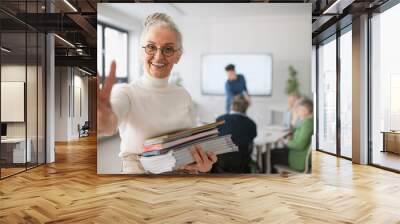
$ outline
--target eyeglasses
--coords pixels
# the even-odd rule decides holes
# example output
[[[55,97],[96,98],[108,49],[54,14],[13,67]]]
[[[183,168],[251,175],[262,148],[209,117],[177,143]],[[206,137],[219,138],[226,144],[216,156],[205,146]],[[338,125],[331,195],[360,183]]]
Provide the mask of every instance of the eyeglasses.
[[[172,46],[158,47],[153,44],[148,44],[148,45],[141,47],[144,48],[146,53],[149,55],[154,55],[156,54],[158,49],[160,49],[162,54],[167,57],[168,57],[172,56],[175,52],[181,50],[179,49],[174,49]]]

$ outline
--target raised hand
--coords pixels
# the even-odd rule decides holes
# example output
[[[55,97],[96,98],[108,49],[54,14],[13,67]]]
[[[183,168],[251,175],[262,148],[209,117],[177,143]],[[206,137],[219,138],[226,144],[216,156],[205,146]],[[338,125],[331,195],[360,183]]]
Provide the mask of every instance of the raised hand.
[[[98,75],[97,78],[97,122],[98,130],[97,134],[100,136],[105,135],[109,135],[113,134],[113,133],[116,128],[117,122],[117,118],[112,109],[110,101],[110,97],[112,88],[116,80],[116,64],[114,60],[111,64],[111,68],[108,76],[105,80],[104,84],[102,88],[100,88],[100,80]]]

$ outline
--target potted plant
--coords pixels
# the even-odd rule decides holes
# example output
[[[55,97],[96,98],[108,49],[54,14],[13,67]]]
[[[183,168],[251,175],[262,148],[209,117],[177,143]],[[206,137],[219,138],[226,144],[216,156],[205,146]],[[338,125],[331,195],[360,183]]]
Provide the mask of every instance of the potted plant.
[[[285,93],[288,95],[297,94],[301,93],[299,91],[299,83],[297,77],[297,73],[298,73],[296,69],[291,65],[290,64],[288,68],[289,72],[289,76],[287,80],[286,88],[285,89]]]

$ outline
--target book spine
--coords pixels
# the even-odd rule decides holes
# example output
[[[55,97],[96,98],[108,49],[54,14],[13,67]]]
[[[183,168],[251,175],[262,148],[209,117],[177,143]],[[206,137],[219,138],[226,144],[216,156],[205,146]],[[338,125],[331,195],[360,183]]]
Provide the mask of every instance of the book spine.
[[[159,150],[162,149],[162,145],[160,144],[155,144],[151,145],[143,146],[143,151],[146,152],[155,150]]]
[[[189,150],[196,145],[200,145],[202,148],[204,150],[215,147],[218,147],[223,144],[226,145],[234,146],[235,145],[231,142],[227,141],[225,143],[224,139],[217,139],[217,140],[206,142],[201,143],[201,142],[186,146],[181,148],[173,149],[167,149],[155,150],[144,152],[143,151],[142,156],[147,157],[161,155],[166,153],[171,150],[178,152],[186,150]]]
[[[213,139],[209,141],[199,142],[192,145],[192,146],[197,145],[199,145],[203,148],[209,148],[213,146],[213,144],[226,143],[233,144],[233,143],[230,137],[222,136],[223,137],[219,137],[215,139]]]
[[[210,131],[208,130],[216,129],[219,125],[224,124],[224,121],[218,121],[220,122],[216,122],[201,126],[186,130],[177,133],[164,135],[165,136],[161,136],[146,140],[144,143],[144,145],[156,144],[163,143],[175,140],[186,137],[203,132]]]
[[[177,146],[195,141],[200,140],[209,136],[217,135],[218,134],[218,130],[216,129],[213,130],[201,133],[195,135],[169,142],[157,144],[148,145],[144,144],[143,147],[143,151],[145,152],[154,150],[158,150],[170,148]]]
[[[173,149],[164,149],[149,151],[142,153],[142,156],[147,157],[151,156],[155,156],[164,154],[169,151],[172,150],[179,154],[180,151],[186,151],[195,146],[195,145],[199,145],[201,146],[203,150],[211,149],[219,146],[223,144],[234,146],[229,134],[225,136],[220,136],[214,139],[208,140],[210,139],[204,139],[204,141],[195,142],[192,144],[188,144],[182,147]]]
[[[203,150],[207,152],[209,151],[214,153],[217,155],[229,152],[233,152],[238,151],[238,147],[231,142],[233,141],[228,141],[224,143],[210,144],[198,144],[201,146]],[[176,167],[177,167],[195,162],[191,154],[190,150],[188,150],[188,148],[174,152],[174,156],[176,160]]]

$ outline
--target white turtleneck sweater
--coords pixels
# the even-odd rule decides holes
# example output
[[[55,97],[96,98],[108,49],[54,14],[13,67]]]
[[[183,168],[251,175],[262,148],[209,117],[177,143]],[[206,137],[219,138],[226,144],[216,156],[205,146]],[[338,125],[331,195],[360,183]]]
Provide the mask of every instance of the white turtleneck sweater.
[[[112,108],[118,119],[118,128],[121,139],[120,156],[123,161],[123,173],[145,173],[138,160],[137,155],[143,152],[142,147],[144,140],[173,131],[194,127],[196,123],[195,115],[191,98],[188,92],[183,88],[168,83],[168,78],[162,79],[155,78],[145,73],[139,80],[126,84],[117,84],[113,87],[110,100]]]

